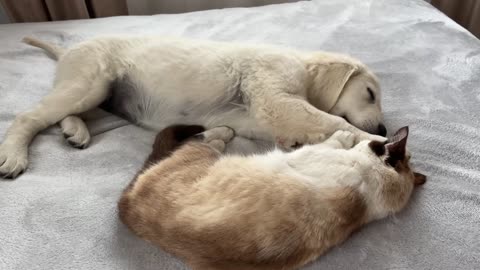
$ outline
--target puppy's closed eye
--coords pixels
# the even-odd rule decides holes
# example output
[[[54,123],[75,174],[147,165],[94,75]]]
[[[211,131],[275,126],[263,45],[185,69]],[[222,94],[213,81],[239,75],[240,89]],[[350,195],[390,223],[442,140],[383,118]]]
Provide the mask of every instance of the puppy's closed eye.
[[[371,88],[367,88],[367,90],[369,94],[369,98],[371,103],[374,103],[376,99],[375,96],[375,95]]]

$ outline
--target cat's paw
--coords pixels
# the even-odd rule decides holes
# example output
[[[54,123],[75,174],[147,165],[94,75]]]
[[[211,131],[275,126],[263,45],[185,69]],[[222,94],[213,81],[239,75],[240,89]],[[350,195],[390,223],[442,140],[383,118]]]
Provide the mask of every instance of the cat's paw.
[[[215,139],[207,143],[210,145],[210,146],[222,153],[223,152],[224,152],[226,145],[224,141],[223,140]]]
[[[352,132],[343,130],[337,130],[331,137],[331,138],[338,141],[342,144],[345,149],[349,149],[353,147],[356,143],[356,136]]]
[[[374,141],[384,142],[388,139],[387,138],[382,136],[370,134],[362,131],[361,133],[356,135],[356,143],[358,143],[365,140]]]
[[[25,171],[27,167],[28,163],[28,151],[27,147],[18,147],[14,145],[2,144],[0,147],[0,177],[7,179],[14,179]]]
[[[301,138],[297,136],[296,138],[292,137],[293,138],[278,136],[275,139],[275,141],[276,145],[281,149],[288,152],[288,151],[292,151],[301,147],[304,145],[313,144],[317,144],[322,142],[325,140],[326,136],[322,134],[304,134]]]
[[[229,142],[234,138],[235,134],[234,130],[232,128],[225,126],[219,126],[221,127],[216,127],[208,130],[202,133],[203,137],[203,141],[207,143],[214,140],[220,140],[224,142],[224,143],[228,143]]]

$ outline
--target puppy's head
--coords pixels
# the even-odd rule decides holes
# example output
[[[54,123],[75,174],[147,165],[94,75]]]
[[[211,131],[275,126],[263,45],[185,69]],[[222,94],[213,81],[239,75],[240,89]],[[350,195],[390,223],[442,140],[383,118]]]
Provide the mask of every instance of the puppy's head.
[[[311,82],[307,94],[308,101],[313,105],[319,109],[329,113],[343,118],[351,124],[369,133],[385,136],[387,131],[383,123],[383,115],[381,107],[381,92],[378,81],[374,74],[364,65],[359,61],[344,55],[320,52],[311,54],[307,58],[307,69],[311,78]]]

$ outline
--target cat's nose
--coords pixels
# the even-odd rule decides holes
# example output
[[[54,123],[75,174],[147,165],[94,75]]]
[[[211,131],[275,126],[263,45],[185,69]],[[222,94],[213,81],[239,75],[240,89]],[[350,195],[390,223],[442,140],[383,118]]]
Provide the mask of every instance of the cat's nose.
[[[386,127],[382,124],[380,124],[379,123],[378,128],[377,134],[381,136],[386,136],[387,132],[387,131]]]

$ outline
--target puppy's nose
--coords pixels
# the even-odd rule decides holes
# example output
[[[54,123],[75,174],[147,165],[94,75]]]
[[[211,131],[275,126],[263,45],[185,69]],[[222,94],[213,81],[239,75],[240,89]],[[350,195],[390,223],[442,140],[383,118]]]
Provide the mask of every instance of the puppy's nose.
[[[378,127],[378,135],[382,136],[386,136],[387,132],[387,131],[386,127],[382,124],[379,124]]]

